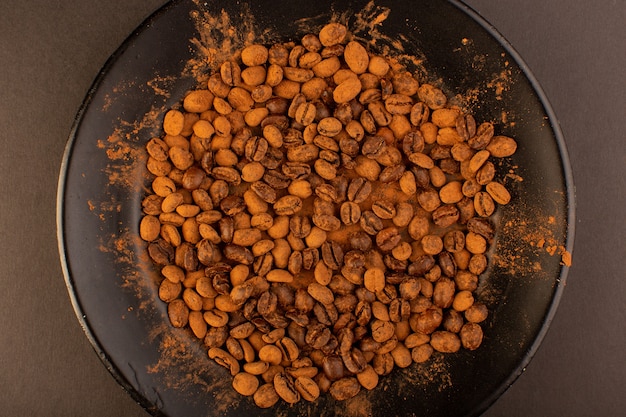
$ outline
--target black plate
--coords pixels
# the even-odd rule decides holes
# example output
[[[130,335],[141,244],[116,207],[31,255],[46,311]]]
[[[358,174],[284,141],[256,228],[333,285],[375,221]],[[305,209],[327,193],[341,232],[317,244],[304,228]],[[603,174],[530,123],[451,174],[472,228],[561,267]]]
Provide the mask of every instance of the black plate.
[[[61,171],[58,196],[58,234],[61,259],[72,303],[88,338],[111,373],[151,414],[172,416],[257,415],[392,415],[467,416],[480,414],[520,375],[541,342],[557,307],[567,272],[558,254],[573,247],[574,203],[572,179],[565,146],[556,119],[542,91],[519,56],[496,30],[461,2],[423,1],[379,1],[375,5],[357,1],[313,2],[263,1],[251,2],[177,2],[166,6],[147,20],[109,60],[86,97],[71,133]],[[436,354],[428,365],[415,365],[382,379],[378,388],[340,405],[327,396],[312,404],[280,405],[268,411],[259,410],[248,400],[233,393],[227,372],[207,359],[206,351],[186,331],[170,329],[164,304],[157,300],[156,285],[157,273],[145,256],[145,245],[137,238],[142,199],[148,182],[143,145],[158,132],[163,113],[179,101],[187,89],[195,87],[208,56],[224,45],[223,24],[239,29],[228,36],[237,47],[251,29],[263,41],[296,39],[309,30],[317,30],[332,17],[346,19],[357,35],[366,40],[372,36],[378,40],[372,48],[403,45],[405,53],[423,59],[413,68],[421,77],[436,82],[482,120],[495,121],[497,132],[517,138],[520,147],[510,162],[502,166],[503,177],[515,201],[499,211],[500,230],[495,242],[492,265],[482,277],[478,297],[490,307],[490,317],[484,326],[485,338],[480,350],[441,357]],[[213,51],[202,47],[210,44],[218,47]]]

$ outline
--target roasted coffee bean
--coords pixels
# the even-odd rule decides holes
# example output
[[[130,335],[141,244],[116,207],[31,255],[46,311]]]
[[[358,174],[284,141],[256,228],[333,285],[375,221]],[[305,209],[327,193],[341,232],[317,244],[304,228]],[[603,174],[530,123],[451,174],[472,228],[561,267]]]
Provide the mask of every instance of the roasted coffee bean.
[[[451,253],[447,251],[444,251],[438,254],[438,263],[441,268],[442,273],[446,276],[453,278],[456,274],[456,264],[453,257]]]
[[[270,147],[267,151],[263,159],[259,161],[262,166],[269,170],[274,170],[278,168],[284,160],[282,151],[276,148]]]
[[[364,232],[372,236],[377,234],[383,229],[383,225],[382,220],[373,212],[368,210],[363,212],[359,223]]]
[[[288,178],[292,180],[303,179],[307,178],[311,173],[311,168],[308,164],[301,162],[295,162],[287,161],[282,166],[282,173]]]
[[[376,373],[377,374],[382,376],[387,375],[393,370],[394,365],[394,361],[392,356],[388,352],[383,354],[376,354],[372,361],[372,366]]]
[[[476,130],[476,134],[468,139],[468,143],[472,149],[478,150],[483,149],[488,146],[494,134],[494,128],[493,124],[489,122],[481,123]]]
[[[323,324],[319,323],[308,327],[305,338],[306,343],[315,349],[320,349],[330,341],[331,335],[330,329]]]
[[[333,241],[327,242],[322,243],[321,249],[322,259],[327,266],[332,270],[336,270],[340,269],[343,264],[344,256],[343,250],[337,242]]]
[[[340,212],[340,217],[342,221],[345,225],[350,225],[357,224],[360,219],[361,215],[361,210],[359,205],[353,202],[345,202],[341,205]]]
[[[382,153],[385,146],[385,139],[381,136],[368,136],[364,141],[362,145],[361,150],[362,154],[371,159],[375,158]]]
[[[465,236],[463,232],[459,230],[448,231],[444,236],[443,241],[444,247],[448,252],[453,253],[458,252],[464,248],[465,244]]]
[[[276,393],[285,401],[290,404],[297,403],[300,399],[300,395],[294,384],[293,378],[285,373],[278,373],[274,378],[273,382]]]
[[[315,190],[315,194],[321,199],[327,202],[335,202],[337,199],[337,191],[333,185],[326,183],[319,185]]]
[[[297,215],[289,218],[289,228],[294,237],[299,238],[304,238],[310,234],[312,225],[310,219],[306,216]]]
[[[370,182],[363,178],[354,178],[350,183],[347,190],[347,196],[348,200],[358,204],[366,200],[369,196],[372,190],[372,186]]]
[[[263,176],[263,181],[269,185],[269,186],[275,190],[281,190],[286,189],[290,185],[292,180],[288,176],[281,172],[277,170],[272,169],[268,169]]]
[[[442,227],[446,227],[450,226],[456,222],[459,218],[459,211],[456,206],[452,205],[445,205],[440,207],[433,211],[432,215],[432,219],[434,223],[438,226]]]
[[[474,197],[474,207],[476,214],[483,218],[491,216],[495,210],[495,205],[493,200],[489,193],[485,192],[478,192]]]
[[[387,200],[378,200],[372,203],[372,211],[381,219],[392,219],[396,214],[395,205],[391,202]]]
[[[389,227],[380,230],[376,235],[376,243],[379,248],[384,251],[390,251],[394,248],[399,244],[401,240],[401,236],[398,229],[395,227]]]
[[[407,272],[411,275],[418,276],[423,275],[432,268],[435,264],[435,259],[430,255],[422,255],[417,257],[413,263],[409,265]]]

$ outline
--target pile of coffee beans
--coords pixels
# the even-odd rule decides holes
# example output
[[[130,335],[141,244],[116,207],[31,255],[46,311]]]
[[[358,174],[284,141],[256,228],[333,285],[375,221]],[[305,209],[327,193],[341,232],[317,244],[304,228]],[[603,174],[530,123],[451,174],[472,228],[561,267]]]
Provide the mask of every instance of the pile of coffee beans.
[[[441,89],[420,81],[395,60],[369,52],[341,23],[329,23],[316,34],[305,34],[299,42],[247,45],[211,75],[205,87],[187,93],[180,106],[164,114],[163,135],[147,142],[147,168],[154,176],[149,195],[145,196],[140,231],[150,257],[161,270],[159,293],[174,327],[187,327],[206,346],[209,357],[230,371],[234,389],[266,409],[281,399],[289,403],[315,400],[324,392],[341,401],[376,387],[380,377],[400,368],[427,361],[434,351],[446,353],[478,348],[484,336],[480,325],[489,314],[485,305],[474,299],[480,276],[489,264],[485,255],[497,229],[491,217],[497,206],[510,202],[510,193],[496,178],[497,159],[511,156],[518,146],[512,138],[495,135],[492,122],[479,122],[450,103]]]

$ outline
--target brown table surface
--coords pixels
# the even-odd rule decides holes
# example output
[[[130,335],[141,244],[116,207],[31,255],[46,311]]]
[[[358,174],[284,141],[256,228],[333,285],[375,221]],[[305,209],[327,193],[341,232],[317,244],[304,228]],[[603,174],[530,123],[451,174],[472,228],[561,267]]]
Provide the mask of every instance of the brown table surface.
[[[112,52],[164,0],[66,0],[60,1],[27,0],[0,2],[0,225],[0,416],[148,416],[116,383],[95,354],[76,319],[66,289],[57,252],[55,212],[57,178],[66,141],[76,113],[96,74]],[[569,0],[466,0],[498,29],[525,59],[546,92],[560,120],[572,162],[577,198],[577,217],[574,261],[558,312],[544,342],[526,371],[485,415],[490,416],[626,416],[626,238],[626,182],[623,169],[626,164],[626,0],[573,1]]]

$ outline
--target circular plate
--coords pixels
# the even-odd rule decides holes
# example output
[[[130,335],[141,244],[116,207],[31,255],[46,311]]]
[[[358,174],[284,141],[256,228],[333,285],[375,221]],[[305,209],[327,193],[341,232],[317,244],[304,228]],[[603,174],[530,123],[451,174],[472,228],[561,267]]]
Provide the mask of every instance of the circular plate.
[[[60,253],[70,297],[87,336],[111,373],[151,414],[171,416],[264,415],[390,415],[468,416],[480,414],[518,377],[538,347],[555,312],[565,282],[567,257],[573,241],[574,205],[572,178],[563,138],[544,94],[520,57],[492,27],[462,3],[427,0],[415,3],[400,0],[375,2],[339,1],[330,5],[319,2],[258,1],[252,2],[173,2],[154,14],[131,35],[102,69],[79,112],[67,146],[60,177],[58,196],[58,233]],[[420,78],[437,84],[480,121],[494,121],[498,133],[517,138],[518,152],[498,170],[513,196],[513,203],[498,210],[499,230],[492,247],[490,268],[481,276],[477,297],[491,309],[489,319],[483,324],[484,340],[479,350],[443,356],[435,354],[430,362],[395,371],[370,392],[362,391],[356,398],[339,404],[327,395],[317,401],[289,407],[283,403],[269,410],[258,410],[250,400],[233,392],[227,371],[209,360],[205,349],[188,331],[172,329],[157,293],[158,272],[151,264],[138,234],[142,200],[149,184],[144,144],[158,134],[164,112],[179,102],[189,88],[197,87],[214,64],[250,39],[267,43],[297,39],[309,31],[316,31],[331,19],[343,21],[376,52],[400,51],[400,58],[414,57],[407,64]]]

